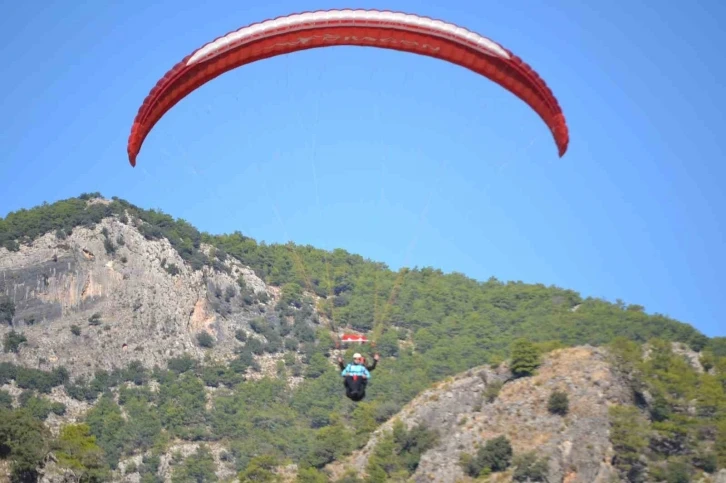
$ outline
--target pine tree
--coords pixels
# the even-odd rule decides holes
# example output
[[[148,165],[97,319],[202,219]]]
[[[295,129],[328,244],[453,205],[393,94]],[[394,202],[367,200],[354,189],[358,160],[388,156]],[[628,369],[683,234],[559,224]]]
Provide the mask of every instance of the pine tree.
[[[511,347],[511,357],[512,361],[511,365],[511,369],[515,377],[531,376],[540,364],[539,354],[536,348],[532,342],[523,338],[519,339],[515,340]]]

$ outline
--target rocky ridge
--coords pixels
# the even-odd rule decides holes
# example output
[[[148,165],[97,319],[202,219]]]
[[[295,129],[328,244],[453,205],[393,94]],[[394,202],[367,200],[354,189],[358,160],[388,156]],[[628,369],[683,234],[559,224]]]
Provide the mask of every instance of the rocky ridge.
[[[462,453],[475,454],[476,447],[497,436],[504,435],[510,440],[515,454],[531,451],[549,460],[549,481],[593,483],[617,481],[617,472],[610,462],[613,452],[609,439],[608,407],[613,404],[632,404],[632,394],[627,383],[610,365],[603,349],[587,346],[555,351],[546,357],[534,376],[510,380],[511,374],[506,366],[477,368],[443,382],[419,395],[396,416],[376,430],[366,445],[346,460],[328,465],[332,478],[340,478],[348,467],[364,473],[371,453],[384,432],[391,430],[394,421],[399,418],[408,428],[422,423],[440,434],[439,444],[422,455],[418,468],[412,477],[412,481],[450,483],[469,480],[458,463]],[[569,398],[569,413],[564,417],[549,413],[547,407],[548,398],[553,390],[565,391]],[[506,381],[492,402],[487,401],[487,387]],[[511,481],[511,471],[492,476],[492,481]]]

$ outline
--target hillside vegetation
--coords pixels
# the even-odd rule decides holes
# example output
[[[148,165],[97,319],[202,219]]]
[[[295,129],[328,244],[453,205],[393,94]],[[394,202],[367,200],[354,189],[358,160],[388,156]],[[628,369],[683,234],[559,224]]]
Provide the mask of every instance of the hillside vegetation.
[[[306,246],[259,243],[240,233],[217,235],[201,233],[185,221],[114,198],[110,203],[95,203],[96,193],[12,213],[0,221],[0,250],[17,251],[49,232],[62,241],[77,227],[93,229],[109,216],[135,227],[148,241],[167,239],[190,268],[229,272],[228,257],[250,267],[265,283],[281,288],[274,310],[283,323],[253,325],[264,342],[240,333],[235,357],[227,364],[185,356],[168,359],[165,366],[147,367],[138,362],[109,371],[99,369],[92,378],[72,377],[61,361],[50,371],[4,362],[0,364],[0,383],[21,391],[0,390],[0,457],[10,460],[15,478],[34,479],[50,451],[55,455],[53,464],[93,481],[106,481],[110,474],[138,473],[143,482],[161,481],[161,474],[173,474],[173,481],[215,481],[218,466],[248,482],[294,462],[299,481],[325,481],[321,468],[365,445],[371,433],[432,384],[476,366],[516,361],[512,377],[527,377],[537,366],[533,361],[558,346],[610,345],[617,368],[629,375],[639,405],[612,409],[614,464],[629,481],[644,481],[645,475],[662,476],[663,481],[689,481],[668,476],[712,473],[726,465],[726,427],[725,402],[726,344],[723,338],[709,339],[689,325],[658,314],[647,314],[642,306],[582,297],[572,290],[491,279],[483,282],[429,268],[404,269],[395,273],[383,265],[340,250],[330,252]],[[339,374],[330,360],[335,348],[334,334],[343,327],[370,334],[383,358],[375,373],[365,402],[355,405],[343,397]],[[22,353],[25,342],[12,297],[0,282],[0,311],[5,354]],[[274,377],[249,378],[249,369],[259,372],[260,355],[280,353]],[[701,363],[694,365],[672,350],[673,342],[699,354]],[[434,440],[424,429],[398,434],[401,439],[421,437],[427,449]],[[63,419],[71,405],[81,408],[72,422]],[[109,256],[113,256],[117,241],[107,238],[103,241]],[[305,377],[293,390],[288,385],[290,375]],[[198,338],[198,345],[211,348],[215,341]],[[47,424],[56,418],[62,423],[51,432]],[[258,295],[238,287],[250,301]],[[310,330],[309,319],[325,321]],[[513,344],[521,353],[511,361]],[[172,277],[177,267],[164,266]]]

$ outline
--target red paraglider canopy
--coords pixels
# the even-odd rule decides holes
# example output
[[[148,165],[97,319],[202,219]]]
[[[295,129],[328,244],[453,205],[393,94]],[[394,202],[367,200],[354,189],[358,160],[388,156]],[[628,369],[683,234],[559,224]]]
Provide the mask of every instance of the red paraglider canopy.
[[[465,67],[497,83],[527,103],[543,120],[552,132],[560,156],[564,155],[568,147],[569,135],[564,116],[556,99],[546,84],[533,69],[512,53],[495,42],[469,30],[443,21],[405,13],[387,11],[347,9],[309,12],[280,17],[247,26],[218,38],[193,52],[169,70],[150,92],[139,109],[133,124],[127,147],[130,164],[134,167],[143,142],[155,124],[167,111],[187,95],[205,83],[234,68],[270,57],[308,49],[330,46],[366,46],[398,50],[437,58]]]

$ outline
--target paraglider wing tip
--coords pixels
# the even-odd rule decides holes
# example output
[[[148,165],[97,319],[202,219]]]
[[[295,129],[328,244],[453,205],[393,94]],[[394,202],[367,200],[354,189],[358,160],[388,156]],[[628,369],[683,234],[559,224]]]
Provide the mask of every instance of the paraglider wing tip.
[[[132,126],[131,132],[128,141],[127,150],[129,161],[132,167],[136,167],[136,160],[140,146],[139,140],[138,139],[139,135],[139,131],[141,126],[139,122],[135,121]]]
[[[567,151],[568,147],[567,142],[563,143],[560,143],[558,147],[559,158],[562,158],[565,154]]]
[[[553,133],[557,145],[560,159],[561,159],[568,150],[569,140],[569,134],[567,125],[563,114],[560,113],[554,116],[554,126]]]

